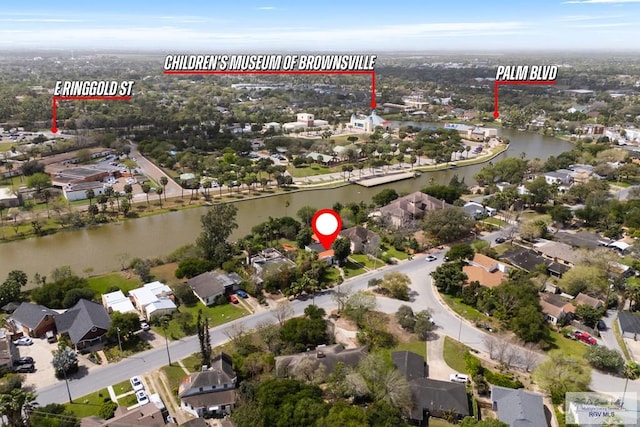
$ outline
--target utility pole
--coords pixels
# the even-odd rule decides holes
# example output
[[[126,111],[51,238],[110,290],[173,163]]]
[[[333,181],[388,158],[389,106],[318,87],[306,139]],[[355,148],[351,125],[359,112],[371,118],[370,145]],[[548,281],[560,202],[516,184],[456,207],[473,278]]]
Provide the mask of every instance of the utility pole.
[[[122,352],[122,347],[120,335],[120,328],[118,327],[116,328],[118,341],[119,346],[119,350],[121,354]]]
[[[168,345],[168,341],[166,329],[166,320],[163,320],[162,322],[162,326],[165,338],[165,342],[166,350],[168,358],[168,362],[169,366],[173,366],[172,365],[169,348]]]
[[[70,404],[73,403],[70,391],[67,374],[65,369],[63,369],[63,373],[65,381],[68,394],[69,402]],[[66,368],[66,366],[64,367]]]

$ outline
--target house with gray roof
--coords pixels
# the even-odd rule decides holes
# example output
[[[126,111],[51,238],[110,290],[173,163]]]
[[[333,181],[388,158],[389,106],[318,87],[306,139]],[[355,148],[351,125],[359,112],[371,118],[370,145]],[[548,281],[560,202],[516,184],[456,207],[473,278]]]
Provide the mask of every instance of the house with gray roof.
[[[233,368],[231,357],[224,353],[215,356],[209,367],[203,366],[203,371],[191,374],[183,380],[179,387],[178,394],[181,409],[196,417],[215,416],[222,416],[230,413],[235,405],[236,397],[235,389],[237,380],[237,376]]]
[[[228,273],[221,271],[209,271],[194,277],[188,280],[187,284],[199,300],[208,306],[213,305],[217,297],[221,295],[230,294],[239,289],[242,278],[236,273]]]
[[[54,318],[59,314],[48,308],[41,305],[23,302],[12,314],[7,320],[7,324],[14,334],[22,334],[34,337],[44,337],[47,332],[55,330],[56,326]]]
[[[546,415],[542,397],[540,394],[528,392],[521,389],[513,389],[492,385],[491,392],[492,409],[497,412],[498,419],[512,427],[545,427],[551,425]]]
[[[390,225],[397,228],[406,227],[423,218],[426,212],[433,210],[443,209],[452,206],[445,202],[434,197],[421,192],[415,192],[406,196],[396,199],[387,205],[380,208],[379,212],[379,216],[388,221]]]
[[[381,240],[378,234],[361,226],[355,226],[341,231],[339,236],[346,237],[350,242],[351,252],[355,254],[369,253],[373,254],[379,249]]]
[[[101,341],[111,325],[111,319],[105,308],[100,304],[83,299],[81,299],[71,308],[62,314],[55,316],[55,322],[58,334],[68,336],[72,344],[77,348],[84,348],[95,344]]]
[[[412,424],[424,426],[428,425],[428,420],[431,416],[441,418],[448,414],[453,414],[457,420],[461,420],[465,417],[471,415],[470,401],[464,384],[426,378],[427,367],[423,357],[412,352],[404,351],[392,352],[392,360],[397,369],[405,376],[411,389],[413,405],[409,419]]]

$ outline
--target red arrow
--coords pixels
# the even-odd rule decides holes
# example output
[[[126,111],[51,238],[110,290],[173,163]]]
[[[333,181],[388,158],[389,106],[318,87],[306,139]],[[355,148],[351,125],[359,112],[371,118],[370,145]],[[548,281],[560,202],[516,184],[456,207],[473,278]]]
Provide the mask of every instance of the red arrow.
[[[377,105],[376,100],[376,80],[375,71],[373,71],[371,72],[372,82],[372,93],[371,104],[371,108],[376,108]]]
[[[55,134],[58,131],[57,126],[57,100],[55,96],[52,99],[52,117],[51,132]]]

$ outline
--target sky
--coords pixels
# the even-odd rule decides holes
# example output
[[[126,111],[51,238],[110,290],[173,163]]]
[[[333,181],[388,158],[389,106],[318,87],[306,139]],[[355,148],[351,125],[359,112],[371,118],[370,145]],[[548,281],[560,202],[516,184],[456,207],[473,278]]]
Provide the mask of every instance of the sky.
[[[27,2],[5,2],[0,9],[0,50],[54,49],[153,50],[168,53],[193,53],[244,52],[263,53],[290,51],[385,52],[430,51],[473,51],[640,50],[640,0],[539,0],[535,1],[469,0],[437,1],[433,0],[307,1],[240,1],[112,0],[105,2],[32,0]]]

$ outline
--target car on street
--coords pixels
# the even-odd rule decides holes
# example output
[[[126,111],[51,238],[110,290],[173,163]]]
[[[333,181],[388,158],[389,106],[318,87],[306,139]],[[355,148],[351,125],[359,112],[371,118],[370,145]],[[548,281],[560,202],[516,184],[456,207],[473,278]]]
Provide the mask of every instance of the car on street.
[[[236,293],[238,296],[245,299],[248,298],[248,294],[243,290],[238,290]]]
[[[455,373],[450,375],[450,380],[451,382],[466,383],[470,380],[469,379],[467,375],[458,373]]]
[[[28,364],[24,364],[20,365],[15,368],[15,372],[20,373],[31,373],[35,372],[35,366],[32,362]]]
[[[18,359],[16,363],[18,364],[16,365],[33,364],[34,364],[34,360],[32,357],[28,356],[23,356]]]
[[[134,391],[138,392],[142,390],[144,390],[144,386],[139,377],[135,376],[130,378],[130,382]]]
[[[431,262],[436,261],[437,259],[437,257],[433,255],[428,255],[425,259],[426,261]]]
[[[505,243],[506,239],[503,237],[498,237],[495,239],[495,243],[502,244],[500,243]]]
[[[19,345],[25,346],[29,346],[33,344],[33,340],[29,337],[22,337],[15,341],[14,340],[14,344],[17,346],[21,346]]]
[[[228,299],[229,299],[230,302],[234,304],[238,304],[239,302],[238,298],[234,295],[229,295]]]
[[[144,405],[148,403],[149,403],[149,399],[147,395],[144,390],[140,390],[136,392],[136,396],[138,404],[140,405]]]
[[[144,331],[149,331],[150,329],[150,325],[146,322],[141,322],[140,324],[140,328]]]

